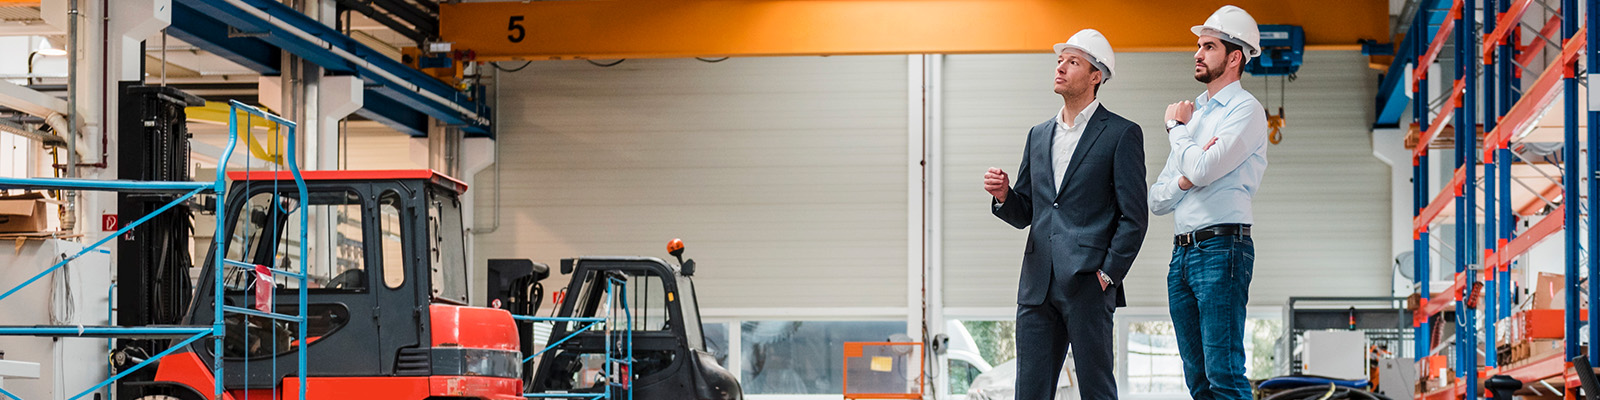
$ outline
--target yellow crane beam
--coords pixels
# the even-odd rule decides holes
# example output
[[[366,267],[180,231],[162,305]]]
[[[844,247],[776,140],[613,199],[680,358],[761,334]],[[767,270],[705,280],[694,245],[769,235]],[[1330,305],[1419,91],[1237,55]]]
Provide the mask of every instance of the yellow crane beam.
[[[1195,46],[1189,27],[1202,23],[1219,6],[1232,3],[1249,11],[1259,23],[1303,26],[1309,50],[1358,49],[1360,39],[1389,43],[1388,0],[1236,0],[1231,2],[1168,0],[601,0],[447,3],[440,6],[441,38],[485,61],[566,59],[671,58],[684,57],[1044,52],[1082,28],[1100,29],[1118,51],[1187,51]]]

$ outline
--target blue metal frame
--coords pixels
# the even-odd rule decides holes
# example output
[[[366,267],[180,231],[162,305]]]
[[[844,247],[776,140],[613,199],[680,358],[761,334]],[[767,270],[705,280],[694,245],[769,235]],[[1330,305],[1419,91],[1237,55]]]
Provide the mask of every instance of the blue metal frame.
[[[1457,273],[1464,276],[1462,289],[1466,292],[1457,300],[1457,338],[1461,356],[1458,360],[1457,375],[1466,379],[1465,400],[1474,400],[1479,395],[1477,377],[1479,371],[1476,314],[1468,305],[1477,277],[1474,269],[1477,264],[1476,218],[1477,132],[1476,124],[1477,102],[1477,59],[1476,0],[1464,0],[1457,28],[1458,78],[1464,81],[1464,95],[1455,115],[1459,123],[1456,127],[1457,167],[1463,170],[1464,176],[1457,200]]]
[[[1487,201],[1486,214],[1498,214],[1496,234],[1487,236],[1493,239],[1493,247],[1497,253],[1513,236],[1514,226],[1511,191],[1512,181],[1511,174],[1512,156],[1508,148],[1497,142],[1493,144],[1495,153],[1494,162],[1499,184],[1486,189],[1497,191],[1499,201]],[[1493,81],[1498,90],[1488,98],[1489,104],[1497,103],[1494,121],[1510,110],[1517,98],[1512,88],[1520,86],[1520,81],[1513,73],[1513,59],[1516,49],[1511,38],[1506,38],[1499,46],[1494,55],[1495,61],[1485,70],[1497,70],[1496,76],[1498,80]],[[1509,266],[1513,264],[1513,260],[1504,260],[1496,271],[1487,271],[1498,276],[1495,288],[1497,313],[1490,324],[1511,316],[1511,278]],[[1499,3],[1498,12],[1504,13],[1509,11],[1511,0],[1504,0]]]
[[[1494,251],[1497,235],[1497,218],[1492,209],[1496,201],[1497,169],[1492,160],[1486,158],[1484,165],[1484,203],[1485,207],[1482,248],[1485,256],[1484,261],[1488,260],[1487,256]],[[1484,309],[1483,327],[1486,347],[1493,349],[1496,336],[1495,322],[1498,321],[1498,286],[1503,281],[1496,279],[1495,271],[1485,263],[1481,263],[1485,288],[1484,302],[1480,302]],[[1496,75],[1490,59],[1483,59],[1483,95],[1486,100],[1483,105],[1485,132],[1492,132],[1497,122],[1496,114]],[[1485,351],[1483,367],[1492,369],[1498,366],[1497,351]],[[1492,14],[1484,17],[1483,32],[1494,32],[1497,19]],[[1497,9],[1495,0],[1484,0],[1484,12]],[[1474,157],[1478,154],[1475,148]]]
[[[1563,66],[1566,71],[1562,80],[1565,100],[1563,161],[1564,171],[1564,202],[1570,204],[1565,209],[1565,238],[1566,308],[1565,357],[1569,361],[1579,355],[1579,306],[1579,258],[1578,249],[1580,245],[1579,212],[1579,201],[1575,201],[1579,191],[1578,114],[1578,82],[1572,75],[1578,61]],[[1573,37],[1579,27],[1577,0],[1562,0],[1562,8],[1570,12],[1562,12],[1562,43]]]
[[[322,24],[279,2],[267,0],[176,0],[175,4],[190,7],[223,23],[244,31],[261,33],[260,40],[291,52],[322,67],[334,74],[354,74],[362,77],[369,85],[368,93],[378,95],[462,129],[469,136],[492,136],[487,107],[481,98],[473,99],[471,94],[460,91],[430,76],[381,54],[326,25]],[[262,12],[275,21],[282,21],[328,44],[317,43],[285,31],[257,14]],[[338,52],[353,54],[372,66],[359,65],[339,56]],[[431,97],[443,98],[443,103]],[[413,92],[407,85],[417,87]]]
[[[296,343],[300,343],[300,349],[296,351],[298,392],[301,399],[306,394],[307,340],[308,268],[309,262],[299,262],[301,270],[297,273],[284,273],[271,267],[275,275],[286,275],[299,281],[297,315],[291,315],[260,311],[224,305],[223,278],[229,263],[226,259],[222,239],[226,235],[224,225],[219,218],[215,234],[218,239],[213,254],[216,278],[213,283],[213,329],[222,333],[225,312],[295,322],[297,327]],[[297,159],[297,125],[283,118],[236,101],[230,101],[229,126],[230,132],[237,132],[240,126],[238,119],[242,111],[246,116],[258,116],[277,123],[280,130],[285,132],[287,147],[287,166],[293,177],[297,189],[299,205],[309,204],[307,187],[301,174]],[[223,356],[221,351],[213,351],[215,385],[214,398],[220,399],[223,392]],[[300,221],[299,243],[301,257],[309,257],[307,230],[308,226],[308,212],[298,212]],[[219,333],[214,339],[214,349],[223,349],[223,336]],[[216,215],[224,215],[224,201],[216,201]],[[217,186],[223,185],[225,174],[219,173],[215,177]],[[226,153],[233,151],[231,141]],[[218,165],[226,165],[225,160]]]
[[[256,37],[235,35],[230,35],[230,26],[179,2],[174,2],[173,7],[173,22],[167,31],[173,36],[211,52],[263,75],[274,76],[280,74],[282,50],[275,45]],[[364,87],[364,106],[355,114],[384,124],[395,130],[416,137],[423,137],[427,135],[428,116],[404,104],[389,98],[387,94]]]
[[[1405,103],[1401,101],[1406,96],[1404,80],[1410,78],[1406,72],[1408,67],[1413,65],[1431,41],[1437,25],[1445,19],[1455,17],[1446,15],[1449,8],[1450,0],[1428,0],[1416,10],[1416,14],[1412,19],[1412,26],[1399,47],[1394,60],[1385,74],[1379,88],[1376,103],[1377,114],[1373,127],[1393,127],[1398,125],[1405,110]],[[1428,66],[1417,66],[1417,68],[1425,68]]]
[[[1508,128],[1497,119],[1504,116],[1520,101],[1521,78],[1514,74],[1513,60],[1518,49],[1515,37],[1495,44],[1489,59],[1478,59],[1475,0],[1465,0],[1456,26],[1457,75],[1465,89],[1455,115],[1456,137],[1455,166],[1462,169],[1464,181],[1460,188],[1446,187],[1441,190],[1460,190],[1455,199],[1457,278],[1466,286],[1456,291],[1456,376],[1462,378],[1465,400],[1478,398],[1478,373],[1495,370],[1500,363],[1494,350],[1495,323],[1510,316],[1510,267],[1515,263],[1505,246],[1516,236],[1511,193],[1513,156],[1503,135],[1484,146],[1484,222],[1479,243],[1476,206],[1478,154],[1475,125],[1481,100],[1485,131]],[[1579,169],[1578,103],[1577,60],[1553,67],[1562,74],[1564,139],[1561,187],[1564,195],[1565,283],[1565,361],[1579,355],[1579,328],[1585,324],[1579,316],[1579,281],[1584,275],[1600,277],[1600,257],[1591,256],[1582,271],[1579,264],[1584,252],[1600,249],[1600,232],[1590,228],[1586,251],[1580,239],[1582,231],[1579,218],[1587,213],[1589,227],[1600,226],[1600,196],[1600,180],[1590,179],[1588,197],[1578,196],[1584,174],[1600,172],[1600,157],[1588,159],[1586,170]],[[1429,202],[1427,149],[1420,150],[1414,160],[1414,209],[1419,215]],[[1428,288],[1428,238],[1425,225],[1414,238],[1417,281],[1424,296],[1432,295]],[[1426,79],[1420,81],[1413,102],[1413,119],[1426,132],[1430,123]],[[1600,111],[1587,111],[1589,121],[1587,149],[1593,154],[1600,151]],[[1481,270],[1484,284],[1482,321],[1475,321],[1478,314],[1463,303],[1475,293],[1471,290]],[[1417,328],[1417,358],[1429,355],[1427,316],[1419,316],[1413,326]],[[1562,13],[1562,46],[1579,30],[1578,12]],[[1485,16],[1509,12],[1511,0],[1483,0]],[[1600,35],[1590,35],[1586,55],[1591,63],[1600,63]],[[1427,22],[1417,20],[1410,28],[1418,43],[1426,43]],[[1590,287],[1587,294],[1591,304],[1600,304],[1600,287]],[[1491,33],[1501,21],[1487,16],[1482,31]],[[1561,10],[1578,10],[1577,0],[1562,0]],[[1482,64],[1484,81],[1479,92],[1475,69]],[[1590,307],[1590,321],[1600,321],[1600,307]],[[1600,343],[1600,329],[1588,333],[1590,343]],[[1415,61],[1426,50],[1414,47],[1408,58]],[[1600,345],[1590,348],[1588,357],[1600,358]],[[1600,30],[1600,20],[1585,21],[1592,30]],[[1477,269],[1492,254],[1498,262]],[[1600,0],[1587,0],[1591,9],[1600,9]],[[1479,350],[1485,353],[1483,366],[1476,361]],[[1486,339],[1484,344],[1477,341],[1480,327]]]
[[[1596,250],[1600,250],[1600,223],[1600,181],[1599,177],[1592,176],[1588,181],[1587,209],[1588,213],[1588,256],[1587,269],[1591,282],[1600,276],[1600,257],[1596,257]],[[1590,68],[1588,82],[1593,86],[1594,68],[1600,62],[1600,18],[1594,18],[1593,13],[1600,8],[1600,0],[1588,0],[1587,5],[1590,15],[1587,22],[1586,50],[1587,64]],[[1600,111],[1596,111],[1596,105],[1590,103],[1587,115],[1588,126],[1587,131],[1587,170],[1591,173],[1600,172],[1600,131]],[[1588,289],[1589,319],[1592,323],[1600,320],[1600,285],[1591,283]],[[1600,360],[1600,329],[1592,327],[1588,330],[1589,360]],[[1577,158],[1564,160],[1571,164],[1577,164]],[[1569,141],[1567,147],[1576,147],[1576,143]],[[1573,111],[1575,119],[1576,107],[1569,107],[1569,111]],[[1578,231],[1575,226],[1568,230]]]
[[[604,323],[605,349],[604,375],[607,377],[605,391],[595,394],[581,393],[523,393],[525,398],[577,398],[595,400],[613,398],[612,387],[631,388],[632,382],[630,377],[626,386],[616,383],[617,372],[611,368],[615,365],[627,365],[624,373],[631,374],[633,360],[633,331],[631,311],[626,302],[626,280],[608,277],[605,306],[608,315],[601,317],[544,317],[513,315],[513,320],[531,322],[588,322],[588,324],[572,332],[560,340],[547,344],[544,348],[521,360],[524,364],[582,333],[590,330],[598,324]],[[625,340],[622,359],[613,358],[611,335],[615,326],[616,309],[619,305],[627,328],[622,334]],[[616,301],[617,293],[623,293],[623,301]],[[633,392],[629,389],[627,399],[633,400]]]
[[[167,32],[172,36],[229,60],[239,65],[265,75],[280,75],[279,69],[282,64],[282,52],[277,47],[258,38],[248,36],[230,35],[230,26],[215,19],[180,2],[172,2],[172,23]]]
[[[1429,233],[1425,228],[1419,229],[1414,228],[1413,250],[1414,258],[1414,276],[1419,285],[1419,292],[1423,301],[1427,301],[1431,296],[1430,284],[1431,280]],[[1413,183],[1414,217],[1419,216],[1428,203],[1429,184],[1427,144],[1418,143],[1425,148],[1413,160]],[[1429,95],[1429,81],[1424,74],[1414,87],[1413,106],[1413,118],[1423,132],[1428,131],[1430,122],[1428,101]],[[1414,337],[1417,342],[1415,346],[1416,360],[1421,360],[1432,352],[1430,315],[1414,316],[1413,325],[1415,332]],[[1417,36],[1420,42],[1426,42],[1431,35],[1427,28],[1427,21],[1421,18],[1414,18],[1411,36]],[[1414,46],[1412,59],[1419,58],[1426,50],[1425,46]],[[1428,66],[1419,66],[1418,69],[1424,69]]]
[[[115,381],[203,338],[212,337],[217,350],[221,348],[225,330],[222,316],[224,311],[236,311],[222,305],[223,260],[224,230],[226,187],[225,174],[219,172],[213,182],[168,182],[106,181],[48,178],[0,178],[0,188],[9,188],[184,193],[173,201],[108,235],[0,295],[3,299],[106,243],[126,233],[202,192],[217,193],[214,212],[219,218],[213,238],[213,252],[219,272],[215,276],[214,321],[211,327],[155,327],[61,326],[0,327],[0,335],[24,336],[115,337],[185,337],[179,343],[129,368],[70,398],[77,399],[98,391]],[[217,164],[225,167],[237,145],[238,117],[240,111],[279,122],[280,129],[287,130],[289,149],[289,165],[299,188],[301,205],[307,202],[305,186],[296,161],[294,123],[233,100],[227,144]],[[222,391],[222,372],[221,351],[214,353],[213,377],[215,384],[214,398],[220,398]],[[299,298],[299,321],[305,321],[306,286],[305,275],[302,271]],[[298,351],[300,367],[300,396],[305,397],[305,351]],[[306,214],[301,212],[301,252],[306,255]],[[299,343],[306,343],[306,327],[303,322],[299,326]],[[108,303],[108,318],[112,311]],[[0,393],[16,398],[9,393]]]

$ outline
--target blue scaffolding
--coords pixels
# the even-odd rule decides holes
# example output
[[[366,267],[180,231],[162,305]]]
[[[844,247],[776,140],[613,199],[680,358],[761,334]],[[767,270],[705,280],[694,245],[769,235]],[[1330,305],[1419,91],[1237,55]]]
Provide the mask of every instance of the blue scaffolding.
[[[1416,142],[1413,157],[1415,280],[1422,300],[1413,316],[1418,361],[1433,355],[1439,345],[1431,342],[1434,317],[1448,310],[1455,313],[1452,365],[1456,382],[1416,394],[1420,400],[1476,399],[1482,394],[1477,382],[1490,375],[1506,375],[1530,383],[1561,377],[1567,382],[1577,382],[1567,368],[1580,351],[1580,278],[1598,276],[1600,258],[1583,249],[1600,249],[1600,231],[1587,229],[1587,246],[1583,246],[1581,223],[1600,224],[1600,215],[1588,211],[1600,208],[1600,180],[1587,177],[1588,196],[1578,196],[1585,177],[1600,171],[1600,112],[1588,110],[1587,169],[1580,169],[1578,56],[1588,56],[1588,65],[1600,65],[1600,40],[1580,28],[1578,0],[1561,0],[1558,8],[1531,0],[1454,0],[1443,19],[1430,18],[1443,7],[1420,6],[1409,27],[1407,42],[1412,53],[1397,56],[1396,66],[1414,66],[1412,104]],[[1541,241],[1564,230],[1565,325],[1564,352],[1508,363],[1498,358],[1496,324],[1512,316],[1511,270],[1518,258]],[[1445,219],[1441,214],[1453,203],[1454,243],[1438,243],[1455,255],[1454,283],[1442,292],[1430,291],[1430,253],[1435,242],[1428,230]],[[1529,138],[1539,120],[1550,110],[1562,113],[1559,160],[1532,160],[1511,151]],[[1454,173],[1436,195],[1431,195],[1429,147],[1448,128],[1454,128]],[[1454,81],[1437,109],[1430,100],[1428,70],[1447,42],[1455,44]],[[1512,174],[1513,169],[1534,169],[1558,164],[1559,178],[1547,176],[1549,187],[1540,191]],[[1542,28],[1522,24],[1527,10],[1536,3],[1558,15]],[[1552,60],[1542,72],[1524,67],[1541,51]],[[1537,198],[1520,208],[1513,204],[1513,186]],[[1518,231],[1516,221],[1548,209],[1547,217]],[[1600,304],[1600,285],[1588,285],[1587,304]],[[1590,306],[1588,320],[1600,320],[1600,307]],[[1600,358],[1600,346],[1589,346],[1589,359]],[[1523,72],[1540,74],[1524,88]],[[1600,330],[1590,329],[1588,343],[1598,342]],[[1568,383],[1565,395],[1574,399],[1577,385]],[[1587,10],[1597,10],[1600,0],[1588,0]],[[1481,148],[1477,113],[1483,112]],[[1593,17],[1587,21],[1590,32],[1599,29]],[[1564,94],[1562,103],[1554,102],[1557,92]],[[1480,26],[1475,20],[1479,14],[1486,17]]]
[[[276,122],[281,132],[286,132],[288,151],[288,167],[294,177],[302,205],[307,203],[305,186],[297,163],[295,145],[295,123],[236,101],[231,101],[228,141],[218,163],[218,172],[213,182],[157,181],[114,181],[54,178],[0,178],[0,189],[53,190],[85,190],[179,195],[176,199],[60,261],[0,295],[1,300],[140,225],[201,193],[214,193],[217,197],[214,210],[218,220],[213,238],[214,276],[213,315],[217,317],[211,326],[158,326],[136,327],[108,326],[0,326],[0,335],[17,336],[171,339],[181,339],[171,347],[71,397],[75,400],[84,397],[197,341],[209,337],[215,339],[213,355],[214,398],[221,398],[223,390],[222,342],[225,331],[222,317],[224,312],[239,313],[295,322],[299,325],[297,343],[306,343],[306,263],[301,263],[301,272],[274,270],[274,274],[280,274],[300,280],[296,315],[279,314],[223,305],[224,249],[226,213],[224,207],[227,187],[223,172],[236,146],[241,125],[238,117],[242,114],[246,117],[243,126],[248,135],[251,120],[258,117]],[[306,354],[303,349],[298,352],[299,395],[304,399]],[[306,214],[301,212],[300,238],[301,254],[306,254]],[[13,399],[18,397],[0,388],[0,393]]]
[[[616,399],[613,389],[625,390],[627,394],[625,399],[632,400],[633,396],[631,375],[634,358],[632,314],[626,300],[627,286],[626,280],[608,276],[606,290],[604,308],[608,311],[604,317],[544,317],[513,315],[514,320],[538,323],[542,322],[555,323],[587,323],[556,341],[552,342],[522,360],[525,366],[541,355],[584,332],[589,332],[600,326],[604,335],[604,359],[602,373],[606,378],[603,390],[598,393],[524,393],[525,398],[572,398],[592,400]],[[623,318],[625,330],[620,333],[622,339],[621,348],[614,352],[612,347],[616,313],[620,310]],[[616,301],[619,293],[623,294],[623,301]],[[621,358],[613,357],[616,352],[621,352]]]

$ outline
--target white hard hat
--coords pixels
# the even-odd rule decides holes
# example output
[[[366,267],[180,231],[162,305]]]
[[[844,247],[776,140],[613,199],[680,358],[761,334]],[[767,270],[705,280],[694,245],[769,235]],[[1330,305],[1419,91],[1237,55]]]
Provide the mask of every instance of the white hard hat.
[[[1089,57],[1090,62],[1103,73],[1101,84],[1108,81],[1112,78],[1115,62],[1115,56],[1112,47],[1103,35],[1095,29],[1084,29],[1071,36],[1067,42],[1055,44],[1052,48],[1057,55],[1069,49],[1080,51]]]
[[[1198,36],[1211,36],[1242,46],[1246,56],[1252,58],[1257,57],[1260,53],[1260,36],[1258,24],[1244,9],[1231,5],[1226,5],[1214,12],[1203,24],[1192,27],[1191,31]]]

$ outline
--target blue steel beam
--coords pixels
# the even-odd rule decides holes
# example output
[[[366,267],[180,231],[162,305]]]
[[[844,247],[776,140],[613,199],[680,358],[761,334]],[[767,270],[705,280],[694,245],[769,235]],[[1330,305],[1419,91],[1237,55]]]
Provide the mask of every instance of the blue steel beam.
[[[195,335],[212,333],[212,327],[164,326],[132,327],[110,326],[70,326],[48,325],[36,325],[32,326],[0,326],[0,336],[72,337],[121,338],[180,338]]]
[[[332,28],[317,22],[279,2],[266,0],[178,0],[173,3],[184,5],[244,32],[260,34],[260,39],[316,64],[333,74],[356,74],[368,84],[370,94],[377,94],[438,119],[447,124],[459,127],[470,136],[489,136],[488,109],[479,99],[471,99],[467,94],[367,47]],[[272,21],[281,21],[326,43],[318,43],[274,25]],[[358,63],[340,56],[339,51],[350,54],[364,62]],[[235,5],[233,1],[241,2],[254,10],[248,10]],[[266,13],[272,20],[260,17],[255,12]]]
[[[1565,208],[1565,282],[1566,286],[1565,327],[1565,360],[1570,361],[1579,355],[1579,292],[1579,257],[1577,249],[1580,245],[1578,222],[1580,207],[1573,204]],[[1578,83],[1572,74],[1576,67],[1577,59],[1561,67],[1565,70],[1563,80],[1565,101],[1563,105],[1564,115],[1563,178],[1564,202],[1577,203],[1580,184],[1579,179],[1579,144],[1577,111],[1578,107]],[[1562,0],[1562,10],[1561,43],[1565,44],[1574,36],[1579,26],[1577,0]]]
[[[230,37],[228,25],[179,2],[174,2],[172,10],[172,23],[168,30],[169,34],[183,41],[194,45],[263,75],[278,75],[281,64],[281,51],[275,46],[255,37],[243,36]]]
[[[1427,46],[1437,29],[1438,25],[1446,18],[1455,18],[1446,14],[1450,6],[1450,0],[1427,0],[1417,9],[1417,15],[1413,19],[1413,25],[1423,25],[1420,29],[1428,31],[1426,35],[1416,35],[1417,28],[1413,28],[1401,44],[1380,85],[1376,101],[1377,116],[1373,127],[1386,128],[1398,126],[1407,104],[1401,99],[1407,96],[1404,86],[1404,79],[1409,78],[1406,73],[1408,67],[1413,64]]]
[[[363,108],[355,113],[369,119],[377,121],[408,135],[416,137],[425,137],[427,132],[428,115],[411,109],[406,106],[387,97],[377,94],[371,89],[366,89],[366,95]]]
[[[1431,279],[1429,234],[1426,229],[1416,230],[1413,242],[1415,272],[1414,276],[1419,288],[1420,298],[1425,301],[1432,296],[1430,284]],[[1413,161],[1414,165],[1413,184],[1414,216],[1419,215],[1429,202],[1428,163],[1428,151],[1424,150]],[[1429,355],[1432,347],[1430,315],[1413,316],[1416,360],[1422,360]],[[1413,108],[1413,120],[1417,122],[1423,132],[1429,129],[1428,102],[1428,79],[1425,77],[1417,82],[1412,98]],[[1413,23],[1412,34],[1423,40],[1428,39],[1427,21],[1417,17]],[[1413,46],[1411,56],[1414,60],[1425,50],[1420,46]],[[1427,308],[1420,306],[1419,311]]]
[[[1478,264],[1476,207],[1477,141],[1477,68],[1480,64],[1476,40],[1480,35],[1476,28],[1477,0],[1463,0],[1457,38],[1459,77],[1465,81],[1461,107],[1457,110],[1461,123],[1456,130],[1459,155],[1457,167],[1463,169],[1465,178],[1462,183],[1461,196],[1457,201],[1461,211],[1457,214],[1459,231],[1464,235],[1458,237],[1457,248],[1461,254],[1457,261],[1458,272],[1465,276],[1462,288],[1465,292],[1458,306],[1458,336],[1464,349],[1461,370],[1465,383],[1464,400],[1476,400],[1480,394],[1478,389],[1479,353],[1476,311],[1466,305],[1475,293],[1473,289],[1478,279],[1472,266]]]
[[[1498,292],[1497,288],[1500,283],[1492,269],[1485,268],[1483,278],[1484,284],[1484,301],[1480,302],[1485,311],[1483,325],[1485,341],[1484,366],[1490,368],[1498,367],[1497,352],[1492,345],[1496,336],[1495,324],[1498,320]],[[1494,251],[1497,230],[1496,226],[1497,220],[1492,208],[1496,203],[1496,191],[1497,181],[1496,164],[1486,161],[1484,173],[1484,202],[1486,211],[1484,216],[1483,247],[1486,255]],[[1485,64],[1483,71],[1483,107],[1485,132],[1492,132],[1497,121],[1495,104],[1497,78],[1494,66]],[[1497,21],[1491,13],[1484,18],[1483,32],[1493,32]],[[1484,11],[1497,9],[1495,0],[1484,0]],[[1475,148],[1472,154],[1476,157],[1477,152]],[[1481,61],[1487,62],[1493,59],[1489,58]]]
[[[195,10],[178,1],[173,8],[174,21],[168,32],[179,39],[195,45],[263,75],[280,75],[281,51],[278,47],[259,38],[247,36],[229,37],[229,26]],[[402,103],[391,100],[392,93],[382,93],[370,88],[364,88],[364,107],[356,114],[381,123],[410,136],[426,136],[428,116]]]
[[[1496,242],[1496,248],[1501,247],[1512,238],[1514,228],[1511,199],[1511,152],[1497,140],[1495,161],[1501,184],[1497,187],[1499,200],[1486,212],[1499,213],[1499,232]],[[1490,98],[1491,103],[1497,101],[1499,105],[1496,109],[1503,113],[1508,112],[1514,104],[1513,88],[1521,82],[1513,74],[1513,61],[1517,48],[1511,39],[1500,42],[1499,49],[1494,56],[1498,60],[1493,63],[1493,68],[1500,70],[1496,75],[1500,77],[1498,84],[1497,98]],[[1500,282],[1498,299],[1502,318],[1510,318],[1511,302],[1511,276],[1508,267],[1515,261],[1500,263],[1497,273]],[[1500,1],[1499,12],[1504,13],[1509,11],[1511,1]]]
[[[1595,229],[1600,226],[1600,179],[1591,175],[1588,181],[1588,196],[1586,196],[1588,215],[1588,259],[1587,268],[1591,283],[1600,275],[1600,257],[1596,253],[1600,248],[1600,230]],[[1600,63],[1600,33],[1600,19],[1593,16],[1594,10],[1600,10],[1600,0],[1587,0],[1587,9],[1591,13],[1587,21],[1588,26],[1586,40],[1587,65],[1591,67],[1589,83],[1593,85],[1595,76],[1592,68]],[[1592,174],[1600,171],[1600,144],[1600,113],[1591,106],[1587,114],[1587,171]],[[1588,288],[1589,320],[1591,324],[1600,322],[1600,285],[1590,283]],[[1600,329],[1591,326],[1588,330],[1589,360],[1600,360],[1600,338]],[[1569,225],[1567,229],[1571,231],[1578,231],[1577,225]],[[1576,158],[1562,161],[1576,165]],[[1577,147],[1575,142],[1568,142],[1565,147]],[[1568,112],[1575,111],[1570,106]]]

